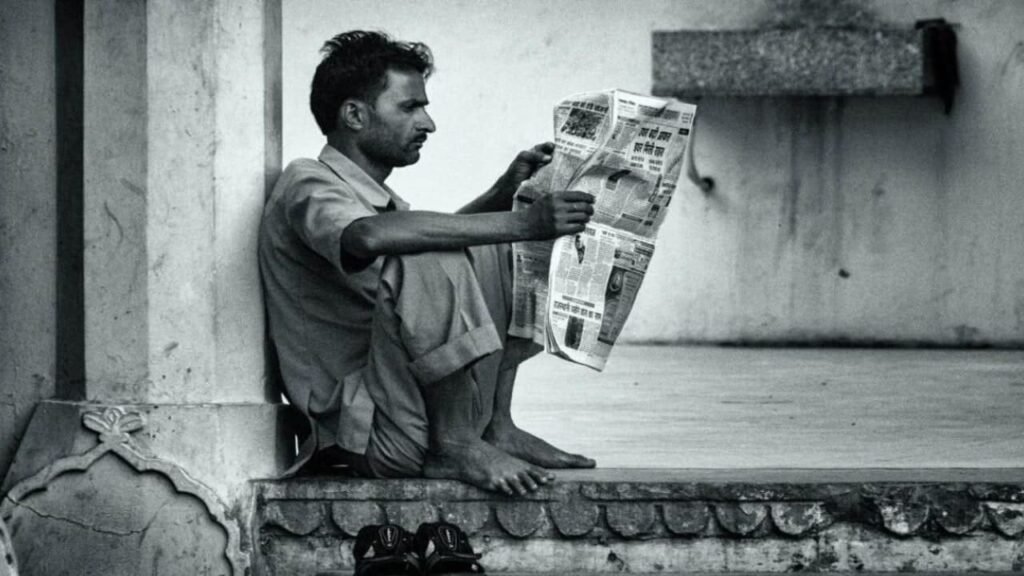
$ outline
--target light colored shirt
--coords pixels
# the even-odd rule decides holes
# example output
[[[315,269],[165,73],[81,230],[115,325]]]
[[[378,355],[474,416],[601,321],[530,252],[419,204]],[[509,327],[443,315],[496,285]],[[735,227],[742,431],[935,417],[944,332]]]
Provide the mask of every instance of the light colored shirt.
[[[342,254],[341,237],[348,224],[390,209],[407,210],[410,206],[385,185],[379,184],[339,151],[326,144],[317,160],[301,158],[290,163],[281,175],[265,205],[259,239],[259,258],[270,331],[289,401],[319,424],[318,443],[320,447],[333,444],[341,401],[341,381],[366,365],[374,309],[382,258],[360,262]]]

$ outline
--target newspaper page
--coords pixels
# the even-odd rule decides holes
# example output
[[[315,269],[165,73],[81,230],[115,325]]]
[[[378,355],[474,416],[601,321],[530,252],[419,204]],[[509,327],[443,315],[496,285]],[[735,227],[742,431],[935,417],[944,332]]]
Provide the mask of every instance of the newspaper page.
[[[519,187],[513,209],[524,210],[537,198],[552,191],[579,190],[595,196],[595,214],[582,233],[549,241],[520,242],[514,245],[513,319],[509,334],[534,340],[550,353],[601,371],[634,303],[654,250],[657,233],[682,170],[696,108],[693,104],[613,90],[574,95],[559,103],[554,110],[555,148],[552,162]]]

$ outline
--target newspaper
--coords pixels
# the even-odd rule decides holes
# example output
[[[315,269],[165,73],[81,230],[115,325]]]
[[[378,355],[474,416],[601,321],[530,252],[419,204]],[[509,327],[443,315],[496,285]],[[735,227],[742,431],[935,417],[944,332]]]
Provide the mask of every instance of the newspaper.
[[[526,209],[536,198],[553,191],[578,190],[595,196],[595,213],[583,232],[550,240],[514,243],[513,319],[509,334],[534,340],[550,353],[601,371],[627,319],[654,252],[656,235],[665,215],[682,169],[696,109],[695,105],[616,90],[576,94],[559,103],[554,110],[555,151],[551,162],[518,188],[513,210]]]

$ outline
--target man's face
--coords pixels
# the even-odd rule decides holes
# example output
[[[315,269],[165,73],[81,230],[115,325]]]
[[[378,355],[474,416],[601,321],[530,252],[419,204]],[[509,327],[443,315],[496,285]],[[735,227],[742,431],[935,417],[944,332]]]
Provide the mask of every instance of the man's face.
[[[375,105],[369,108],[369,120],[360,140],[360,146],[364,154],[371,160],[388,167],[398,167],[413,164],[419,160],[420,150],[429,133],[434,132],[435,126],[425,109],[428,104],[423,76],[416,71],[388,70],[386,88],[377,98]]]

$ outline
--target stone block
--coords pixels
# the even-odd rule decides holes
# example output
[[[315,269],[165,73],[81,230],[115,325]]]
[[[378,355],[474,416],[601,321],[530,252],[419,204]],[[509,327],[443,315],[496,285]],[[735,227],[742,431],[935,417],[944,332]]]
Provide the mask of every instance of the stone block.
[[[688,97],[712,95],[727,96],[832,96],[855,95],[921,95],[927,88],[923,32],[912,28],[805,27],[743,30],[692,30],[653,32],[653,94],[665,96]]]
[[[1002,533],[1010,537],[1015,537],[1024,532],[1024,504],[1015,503],[993,502],[989,502],[984,505],[989,517],[997,529]]]
[[[680,502],[663,505],[663,515],[666,526],[671,533],[678,535],[696,535],[702,533],[706,528],[711,515],[707,504],[703,502]]]
[[[654,507],[650,504],[640,503],[611,503],[606,506],[606,517],[609,527],[617,534],[626,538],[638,537],[650,534],[653,530],[656,518]]]
[[[402,502],[391,504],[385,506],[387,521],[391,523],[399,525],[411,531],[415,531],[419,525],[425,522],[435,522],[437,519],[437,509],[433,504],[426,502]]]
[[[768,512],[764,504],[759,503],[741,502],[739,503],[719,503],[715,505],[715,515],[720,525],[730,533],[741,536],[750,535],[761,526],[767,516]]]
[[[385,512],[378,504],[371,502],[358,502],[341,501],[332,503],[331,510],[331,516],[334,523],[344,533],[349,536],[356,536],[361,528],[368,525],[376,525],[383,524],[387,518]]]
[[[551,517],[558,532],[566,537],[573,537],[584,536],[593,530],[599,518],[600,510],[598,506],[591,502],[575,500],[567,502],[555,502],[550,507]]]
[[[985,512],[981,503],[962,492],[941,492],[936,495],[932,506],[931,513],[939,527],[950,534],[963,535],[970,533],[979,527],[985,519]]]
[[[536,503],[525,502],[521,503],[510,503],[498,506],[496,510],[496,516],[501,527],[510,535],[517,538],[525,538],[531,535],[544,525],[546,516],[543,507]]]
[[[322,525],[325,516],[322,503],[318,502],[280,501],[265,506],[265,525],[275,525],[293,534],[305,536],[314,532]]]
[[[798,502],[796,503],[774,503],[769,506],[774,525],[783,533],[789,536],[800,536],[829,523],[829,517],[822,503],[810,503]]]
[[[492,509],[485,503],[479,502],[454,502],[442,504],[441,516],[443,520],[457,525],[463,529],[468,535],[472,536],[481,530],[490,518]]]

